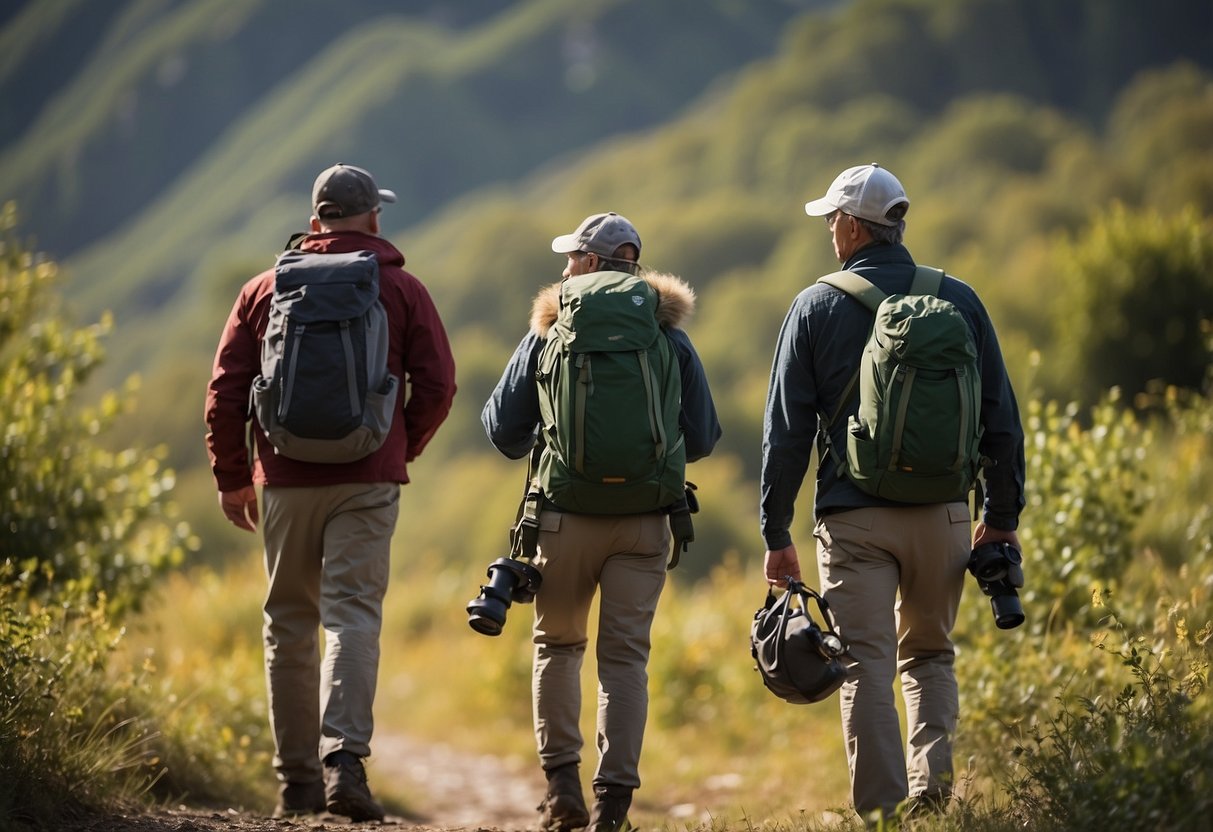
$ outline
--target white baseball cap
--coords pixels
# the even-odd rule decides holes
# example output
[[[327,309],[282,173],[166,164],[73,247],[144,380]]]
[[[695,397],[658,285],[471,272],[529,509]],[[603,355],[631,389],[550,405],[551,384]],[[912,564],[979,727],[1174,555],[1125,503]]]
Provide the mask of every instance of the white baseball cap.
[[[896,226],[905,213],[905,209],[897,213],[894,219],[887,215],[896,205],[904,205],[908,210],[909,200],[899,180],[891,173],[875,163],[848,168],[837,176],[823,197],[806,203],[805,210],[809,216],[826,216],[835,210],[886,226]]]

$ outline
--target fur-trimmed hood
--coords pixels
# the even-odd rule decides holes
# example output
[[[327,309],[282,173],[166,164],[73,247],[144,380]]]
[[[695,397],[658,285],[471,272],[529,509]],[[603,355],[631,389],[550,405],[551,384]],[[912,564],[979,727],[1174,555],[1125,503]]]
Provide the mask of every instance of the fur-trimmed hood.
[[[659,297],[656,315],[661,327],[680,327],[693,315],[696,299],[694,290],[682,279],[674,275],[642,269],[640,276],[652,287]],[[541,337],[546,337],[548,331],[558,316],[561,281],[541,289],[533,301],[530,324],[531,330]]]

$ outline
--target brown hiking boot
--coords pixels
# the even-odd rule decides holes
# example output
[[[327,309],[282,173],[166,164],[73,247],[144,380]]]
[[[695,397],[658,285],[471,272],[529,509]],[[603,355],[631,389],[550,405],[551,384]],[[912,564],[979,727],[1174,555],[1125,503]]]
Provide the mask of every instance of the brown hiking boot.
[[[595,797],[586,832],[623,832],[631,827],[626,814],[630,807],[633,791],[630,787],[611,785],[602,785],[594,788]]]
[[[356,822],[367,821],[383,821],[385,814],[383,808],[372,797],[368,786],[362,759],[350,752],[336,750],[325,759],[325,794],[327,811],[333,814],[345,816]]]
[[[305,783],[282,782],[279,787],[278,801],[272,816],[277,819],[294,817],[303,815],[323,813],[326,809],[325,790],[323,781],[303,782]]]
[[[589,819],[587,808],[582,792],[577,763],[569,763],[544,772],[548,782],[546,795],[537,808],[540,813],[538,828],[541,832],[568,832],[585,827]]]

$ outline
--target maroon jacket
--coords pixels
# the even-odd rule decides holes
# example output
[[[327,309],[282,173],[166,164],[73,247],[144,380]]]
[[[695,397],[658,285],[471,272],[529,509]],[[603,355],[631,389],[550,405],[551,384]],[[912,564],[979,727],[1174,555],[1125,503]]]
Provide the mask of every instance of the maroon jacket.
[[[254,484],[276,486],[308,486],[363,482],[408,482],[406,463],[418,457],[448,414],[456,390],[454,362],[445,330],[427,290],[417,278],[403,269],[405,256],[385,239],[359,232],[332,232],[307,235],[300,246],[304,251],[341,253],[368,250],[375,252],[380,266],[380,297],[390,323],[389,370],[401,379],[403,409],[397,413],[385,443],[368,457],[349,463],[327,464],[296,461],[276,453],[249,410],[251,382],[260,372],[260,343],[267,326],[274,285],[274,269],[259,274],[243,286],[221,336],[208,389],[205,412],[208,451],[217,487],[223,493]],[[246,440],[246,425],[251,418],[257,453],[251,467]]]

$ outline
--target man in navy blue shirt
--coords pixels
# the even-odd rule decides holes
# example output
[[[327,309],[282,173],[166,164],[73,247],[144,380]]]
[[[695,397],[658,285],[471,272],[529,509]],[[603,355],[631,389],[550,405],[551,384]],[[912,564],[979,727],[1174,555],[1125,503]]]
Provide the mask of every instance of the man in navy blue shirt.
[[[910,504],[870,496],[839,471],[834,454],[822,454],[816,477],[814,534],[821,585],[850,651],[849,677],[840,693],[843,730],[856,810],[866,817],[890,817],[909,808],[945,806],[952,790],[952,739],[959,714],[952,633],[971,549],[986,542],[1005,541],[1019,549],[1015,531],[1024,502],[1024,451],[1019,412],[992,323],[976,293],[960,280],[945,276],[938,295],[958,308],[973,334],[981,377],[981,454],[985,459],[986,496],[980,521],[973,532],[966,502]],[[766,545],[765,578],[773,585],[800,578],[799,556],[790,532],[796,498],[805,477],[823,415],[842,414],[829,425],[829,443],[845,450],[848,416],[856,413],[858,395],[850,403],[840,401],[857,369],[872,326],[872,313],[859,301],[831,286],[816,282],[795,297],[779,334],[766,404],[761,482],[761,531]],[[908,293],[917,267],[902,241],[909,200],[896,177],[875,163],[849,168],[837,177],[823,197],[805,204],[807,215],[825,218],[838,261],[888,294]],[[908,719],[908,740],[904,749],[892,685],[899,675]]]

